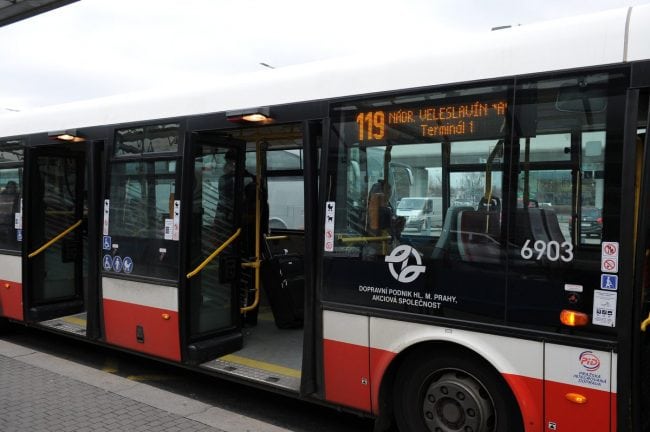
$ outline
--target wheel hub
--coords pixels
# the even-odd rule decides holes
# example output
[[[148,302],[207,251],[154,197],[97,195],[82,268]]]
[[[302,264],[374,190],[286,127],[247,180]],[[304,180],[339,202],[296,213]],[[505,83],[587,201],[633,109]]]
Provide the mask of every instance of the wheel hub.
[[[426,389],[422,405],[425,423],[431,432],[451,432],[455,431],[470,432],[486,432],[494,430],[495,418],[493,404],[488,394],[480,383],[470,376],[453,371],[446,371],[434,378]]]

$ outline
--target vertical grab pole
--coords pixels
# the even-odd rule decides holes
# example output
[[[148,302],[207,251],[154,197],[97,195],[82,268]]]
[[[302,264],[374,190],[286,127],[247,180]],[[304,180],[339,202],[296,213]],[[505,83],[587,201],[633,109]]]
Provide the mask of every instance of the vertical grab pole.
[[[260,254],[261,226],[261,176],[262,172],[261,161],[261,152],[262,140],[258,140],[256,143],[256,168],[255,185],[256,189],[255,222],[255,254],[254,261],[250,263],[246,263],[242,264],[242,267],[253,267],[254,271],[254,289],[255,295],[253,303],[248,306],[240,308],[240,313],[244,313],[254,309],[259,305],[260,291],[260,265],[261,261]]]

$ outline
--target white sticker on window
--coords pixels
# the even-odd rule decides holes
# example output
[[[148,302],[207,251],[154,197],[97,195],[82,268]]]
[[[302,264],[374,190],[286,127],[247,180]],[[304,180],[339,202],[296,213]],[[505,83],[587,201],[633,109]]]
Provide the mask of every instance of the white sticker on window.
[[[173,221],[172,240],[177,241],[179,240],[180,216],[180,205],[181,201],[179,200],[174,200],[173,213]]]
[[[103,225],[103,235],[108,235],[109,233],[109,219],[110,201],[109,199],[105,199],[104,204]]]
[[[597,325],[611,327],[615,327],[616,323],[617,292],[613,291],[598,290],[594,290],[593,313],[592,324]]]
[[[335,202],[333,201],[326,202],[325,221],[325,227],[324,250],[327,252],[332,252],[334,249],[334,236],[335,214]]]
[[[173,233],[174,223],[173,219],[165,219],[164,230],[164,240],[172,240],[173,238]]]

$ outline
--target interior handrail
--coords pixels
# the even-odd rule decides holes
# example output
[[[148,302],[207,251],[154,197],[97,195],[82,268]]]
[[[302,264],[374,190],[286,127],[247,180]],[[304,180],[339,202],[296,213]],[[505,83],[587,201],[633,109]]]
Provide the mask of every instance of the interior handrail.
[[[228,239],[220,246],[213,252],[200,264],[193,270],[190,272],[185,276],[189,279],[197,274],[208,264],[215,258],[227,247],[236,239],[238,238],[241,233],[241,228],[238,228],[232,236]]]
[[[53,245],[82,224],[82,220],[81,219],[60,233],[50,240],[34,251],[28,254],[28,258],[32,258],[38,255]]]
[[[360,242],[383,241],[387,241],[393,238],[389,235],[382,236],[367,236],[351,237],[353,236],[347,237],[339,237],[338,240],[342,243],[356,243]]]

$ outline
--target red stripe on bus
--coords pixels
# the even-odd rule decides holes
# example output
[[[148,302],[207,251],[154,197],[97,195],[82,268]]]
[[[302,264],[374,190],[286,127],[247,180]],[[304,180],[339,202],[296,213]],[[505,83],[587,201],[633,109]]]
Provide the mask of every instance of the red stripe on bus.
[[[611,400],[610,408],[611,416],[610,423],[611,421],[610,430],[612,432],[616,432],[617,430],[617,394],[615,393],[610,393],[610,402]]]
[[[543,407],[543,380],[519,375],[502,373],[502,375],[512,391],[519,406],[526,432],[541,432],[545,430],[544,426],[542,409]]]
[[[556,382],[545,381],[545,424],[555,423],[558,430],[589,431],[602,430],[604,425],[611,425],[610,409],[612,396],[615,400],[616,395],[609,392]],[[580,404],[569,401],[566,396],[570,393],[577,393],[586,397],[586,403]]]
[[[128,303],[107,299],[103,299],[106,342],[111,344],[160,357],[177,361],[181,361],[180,348],[179,325],[178,312]],[[142,329],[142,336],[141,341],[138,340],[138,326]]]
[[[323,346],[324,350],[324,357],[325,399],[331,402],[359,409],[367,412],[371,411],[370,395],[369,352],[367,347],[326,339]]]
[[[370,348],[370,364],[371,390],[373,414],[378,415],[380,414],[379,394],[383,378],[387,368],[395,357],[397,355],[390,351],[374,348]]]
[[[20,283],[4,280],[0,280],[0,316],[22,321],[24,320],[23,310],[22,293],[22,284]]]

